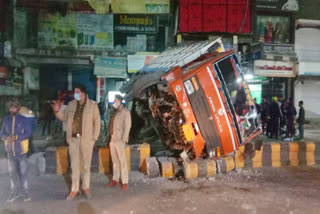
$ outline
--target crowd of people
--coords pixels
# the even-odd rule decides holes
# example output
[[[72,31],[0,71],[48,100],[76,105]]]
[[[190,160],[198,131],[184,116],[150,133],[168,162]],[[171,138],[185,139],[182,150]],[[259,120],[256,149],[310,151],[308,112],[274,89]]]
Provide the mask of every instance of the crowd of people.
[[[282,138],[284,141],[303,140],[304,138],[304,133],[305,113],[303,105],[303,101],[299,101],[299,111],[297,117],[297,112],[292,99],[286,99],[282,101],[284,102],[279,102],[278,97],[273,97],[272,102],[268,102],[266,99],[262,99],[260,105],[255,102],[256,108],[258,113],[260,117],[260,123],[262,127],[262,133],[269,137],[269,138],[276,139]],[[297,134],[295,126],[296,122],[298,124],[299,136],[295,140],[294,138]]]

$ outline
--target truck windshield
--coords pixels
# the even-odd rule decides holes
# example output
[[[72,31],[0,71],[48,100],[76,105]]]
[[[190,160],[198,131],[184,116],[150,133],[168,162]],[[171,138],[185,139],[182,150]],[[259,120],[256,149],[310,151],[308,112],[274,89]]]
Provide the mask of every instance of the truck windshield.
[[[233,115],[234,119],[238,132],[238,136],[243,142],[252,134],[256,127],[256,120],[255,122],[256,115],[256,111],[247,85],[243,78],[243,76],[240,72],[237,67],[237,63],[232,56],[220,61],[214,64],[215,69],[222,84],[228,102],[229,108]]]

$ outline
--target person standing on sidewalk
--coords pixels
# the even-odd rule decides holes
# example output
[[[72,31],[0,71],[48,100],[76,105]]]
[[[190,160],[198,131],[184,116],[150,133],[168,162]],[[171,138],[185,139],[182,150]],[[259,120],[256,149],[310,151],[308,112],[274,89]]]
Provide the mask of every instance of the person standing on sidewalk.
[[[119,95],[116,95],[113,104],[114,112],[111,118],[110,125],[110,134],[111,138],[110,147],[111,155],[113,166],[113,179],[109,182],[108,187],[113,187],[117,185],[119,181],[120,175],[121,171],[122,190],[128,190],[128,170],[126,157],[125,152],[125,144],[128,143],[129,138],[129,134],[131,127],[131,115],[129,110],[124,107],[122,103],[123,97]]]
[[[294,106],[293,101],[291,98],[288,102],[286,109],[286,113],[287,123],[287,130],[286,137],[288,137],[283,140],[285,141],[293,141],[294,131],[294,122],[297,112],[296,113],[296,108]]]
[[[83,195],[89,199],[91,198],[90,187],[90,175],[92,155],[94,145],[99,136],[100,130],[100,116],[98,107],[96,103],[88,98],[85,86],[81,85],[75,87],[74,92],[74,100],[70,102],[65,110],[61,110],[61,106],[58,101],[51,104],[56,116],[59,120],[67,122],[67,142],[69,146],[69,153],[71,162],[72,176],[72,188],[67,200],[72,200],[79,194],[80,172],[81,172]]]
[[[7,152],[8,164],[8,169],[10,181],[10,186],[11,192],[7,202],[12,202],[19,198],[21,194],[24,201],[30,201],[28,182],[27,167],[27,155],[29,148],[29,139],[32,133],[32,125],[29,120],[25,117],[18,114],[20,108],[20,104],[18,100],[14,99],[10,103],[10,114],[4,118],[2,127],[0,133],[1,140],[5,142],[5,147]],[[18,181],[20,177],[20,181],[22,191],[19,190]]]
[[[277,97],[273,97],[273,101],[270,107],[271,125],[271,138],[273,138],[278,139],[280,130],[280,120],[282,117],[282,115],[280,107],[278,102],[278,98]]]
[[[302,140],[304,139],[304,129],[305,115],[305,111],[303,105],[303,101],[299,101],[299,108],[300,106],[299,110],[298,119],[297,118],[299,133],[299,139]]]

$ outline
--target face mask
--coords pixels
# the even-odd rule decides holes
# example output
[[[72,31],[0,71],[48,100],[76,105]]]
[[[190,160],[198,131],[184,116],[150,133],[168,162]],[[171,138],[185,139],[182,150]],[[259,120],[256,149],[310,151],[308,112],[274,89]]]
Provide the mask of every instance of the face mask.
[[[80,95],[79,93],[74,93],[74,96],[75,100],[80,101],[81,100]]]
[[[114,103],[113,103],[112,107],[113,105],[113,108],[118,109],[120,107],[120,103],[118,102]]]
[[[17,115],[17,112],[11,112],[9,113],[13,116]]]

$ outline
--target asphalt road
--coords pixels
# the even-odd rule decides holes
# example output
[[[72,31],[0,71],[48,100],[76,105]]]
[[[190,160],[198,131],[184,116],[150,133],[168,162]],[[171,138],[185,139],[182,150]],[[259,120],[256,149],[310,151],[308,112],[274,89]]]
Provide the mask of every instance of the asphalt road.
[[[139,213],[238,213],[266,214],[273,213],[286,213],[290,214],[307,213],[320,213],[320,167],[314,168],[284,168],[276,169],[272,168],[254,169],[248,169],[231,172],[225,175],[219,175],[208,178],[200,178],[189,180],[173,180],[161,178],[151,179],[145,178],[143,174],[136,172],[130,172],[130,184],[128,192],[123,192],[119,186],[111,189],[106,187],[108,180],[107,176],[100,174],[92,174],[91,188],[93,196],[92,200],[86,200],[82,196],[78,196],[75,201],[70,202],[64,200],[68,193],[68,179],[57,175],[49,175],[30,178],[32,201],[26,203],[19,201],[10,204],[5,202],[7,196],[9,192],[9,182],[7,176],[0,176],[0,214],[36,214],[40,213],[49,214],[99,214],[126,213],[130,214]]]

